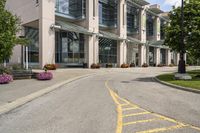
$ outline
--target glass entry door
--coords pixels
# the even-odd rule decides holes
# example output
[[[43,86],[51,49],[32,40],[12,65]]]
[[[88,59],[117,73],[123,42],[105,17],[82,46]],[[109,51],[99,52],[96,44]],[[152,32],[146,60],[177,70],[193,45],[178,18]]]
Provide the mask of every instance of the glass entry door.
[[[57,32],[56,35],[56,61],[57,63],[74,64],[82,64],[84,61],[84,36],[83,34],[79,34],[74,32],[67,32],[63,31],[61,32]]]

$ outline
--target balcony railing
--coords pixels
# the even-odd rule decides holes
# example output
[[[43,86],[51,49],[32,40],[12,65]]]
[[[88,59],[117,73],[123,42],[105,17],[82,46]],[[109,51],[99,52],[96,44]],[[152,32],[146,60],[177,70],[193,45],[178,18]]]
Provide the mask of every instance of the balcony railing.
[[[65,17],[71,19],[84,19],[86,14],[86,5],[85,0],[56,0],[56,15]]]

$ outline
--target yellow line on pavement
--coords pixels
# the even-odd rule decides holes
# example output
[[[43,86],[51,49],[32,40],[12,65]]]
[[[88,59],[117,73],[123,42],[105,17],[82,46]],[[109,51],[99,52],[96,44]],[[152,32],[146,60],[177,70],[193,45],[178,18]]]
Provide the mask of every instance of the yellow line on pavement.
[[[161,132],[174,130],[183,128],[187,126],[188,125],[180,124],[178,125],[169,127],[159,128],[154,129],[150,130],[143,131],[137,132],[135,133],[154,133]]]
[[[115,93],[111,90],[113,89],[108,86],[108,81],[109,81],[108,79],[105,83],[106,88],[109,90],[111,96],[115,103],[116,105],[117,103],[117,108],[118,116],[117,120],[118,118],[117,123],[116,133],[122,133],[122,126],[123,128],[122,123],[123,123],[122,120],[122,107],[121,107],[119,102],[116,97],[116,93]]]
[[[159,118],[152,118],[154,119],[141,120],[131,122],[123,123],[123,126],[131,125],[139,123],[145,123],[154,121],[158,120],[162,120]]]
[[[125,108],[121,110],[124,111],[125,111],[138,109],[138,107],[129,107],[131,108]]]
[[[108,79],[105,83],[106,88],[108,89],[112,98],[117,106],[118,119],[117,122],[116,133],[122,133],[122,130],[123,126],[131,125],[139,123],[144,123],[151,122],[157,120],[163,120],[177,124],[176,126],[166,127],[153,129],[139,132],[137,133],[150,133],[161,132],[169,130],[174,130],[180,128],[187,127],[200,131],[200,127],[198,127],[191,125],[182,123],[174,119],[168,117],[162,116],[164,115],[157,114],[153,112],[148,111],[142,108],[137,105],[132,103],[127,100],[120,97],[114,92],[112,88],[110,88],[108,84],[109,80]],[[157,117],[158,118],[143,120],[135,121],[131,122],[123,123],[123,117],[127,117],[132,116],[142,115],[143,114],[151,114]],[[133,109],[138,109],[143,111],[145,111],[141,113],[129,114],[122,116],[122,112],[124,111],[131,110],[135,110]],[[121,107],[128,105],[133,106],[131,107],[122,109],[124,108]],[[124,102],[125,103],[120,103],[119,99],[120,100]]]
[[[137,116],[141,115],[150,114],[152,112],[143,112],[139,113],[129,114],[122,116],[124,117]]]

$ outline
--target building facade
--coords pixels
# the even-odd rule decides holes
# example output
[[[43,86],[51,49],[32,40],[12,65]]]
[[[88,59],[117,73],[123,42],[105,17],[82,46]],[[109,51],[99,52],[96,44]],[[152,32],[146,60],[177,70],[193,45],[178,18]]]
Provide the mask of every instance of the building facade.
[[[75,67],[82,66],[85,62],[89,68],[94,63],[99,63],[103,68],[107,64],[111,64],[116,67],[120,67],[124,62],[129,64],[133,63],[137,66],[142,66],[145,62],[151,66],[155,66],[159,64],[163,64],[168,65],[172,63],[177,64],[179,56],[177,53],[173,52],[167,47],[163,46],[164,38],[163,26],[169,22],[166,14],[160,9],[159,5],[152,5],[144,0],[17,0],[7,0],[6,8],[21,18],[21,25],[22,29],[18,36],[24,36],[31,40],[27,48],[20,46],[16,46],[14,49],[12,58],[10,59],[10,63],[21,63],[29,62],[29,65],[42,68],[46,64],[59,64],[60,67]]]

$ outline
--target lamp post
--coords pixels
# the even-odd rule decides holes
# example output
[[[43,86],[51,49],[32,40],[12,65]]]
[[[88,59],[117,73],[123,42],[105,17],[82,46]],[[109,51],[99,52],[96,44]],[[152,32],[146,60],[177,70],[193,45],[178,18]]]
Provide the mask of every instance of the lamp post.
[[[178,73],[183,74],[187,73],[186,72],[185,67],[185,62],[184,57],[185,51],[184,36],[184,29],[183,31],[184,25],[184,1],[182,0],[181,5],[181,19],[180,23],[181,21],[180,27],[181,25],[181,30],[180,45],[180,58],[178,68]]]
[[[178,69],[178,73],[183,74],[187,73],[186,72],[185,62],[184,57],[185,51],[184,36],[184,0],[182,0],[181,11],[181,18],[180,25],[181,29],[180,42],[180,46],[179,44],[180,50],[180,57]]]

